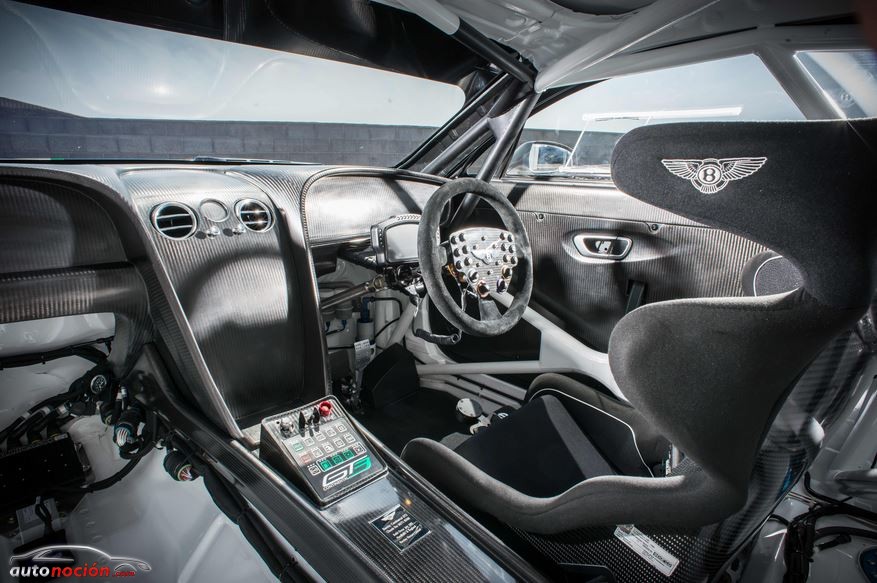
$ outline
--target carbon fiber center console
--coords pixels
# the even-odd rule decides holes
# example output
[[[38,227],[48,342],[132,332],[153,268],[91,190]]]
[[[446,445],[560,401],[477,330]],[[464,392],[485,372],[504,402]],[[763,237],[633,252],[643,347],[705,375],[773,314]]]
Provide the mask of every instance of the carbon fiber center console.
[[[324,506],[352,491],[358,487],[386,473],[386,465],[369,447],[367,443],[353,426],[340,404],[335,398],[331,396],[286,412],[263,419],[261,423],[261,458],[291,480],[305,487],[319,505]]]

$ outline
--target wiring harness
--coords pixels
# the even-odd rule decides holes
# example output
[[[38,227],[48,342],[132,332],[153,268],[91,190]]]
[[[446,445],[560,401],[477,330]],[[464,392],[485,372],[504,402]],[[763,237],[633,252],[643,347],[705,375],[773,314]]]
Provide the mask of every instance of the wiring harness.
[[[834,515],[845,515],[877,524],[877,514],[850,504],[843,500],[836,500],[815,491],[811,486],[809,472],[804,474],[804,487],[808,494],[817,501],[809,511],[789,521],[776,516],[771,517],[787,524],[787,533],[784,548],[786,571],[783,579],[783,583],[805,583],[809,577],[810,565],[816,550],[823,550],[853,541],[852,536],[877,540],[877,530],[842,526],[834,526],[817,528],[816,523],[821,518]],[[830,537],[834,537],[822,543],[817,542]]]
[[[5,453],[49,439],[62,433],[62,426],[75,418],[99,414],[106,425],[113,428],[113,441],[119,449],[119,456],[130,461],[115,475],[82,487],[54,487],[50,491],[35,493],[43,496],[54,494],[86,493],[108,488],[128,475],[140,460],[150,451],[166,432],[153,412],[131,397],[122,382],[114,376],[108,362],[108,354],[112,347],[112,336],[56,350],[4,358],[0,359],[0,369],[45,364],[53,360],[74,356],[90,361],[94,366],[72,382],[67,391],[44,399],[29,409],[0,431],[0,453]],[[98,345],[103,345],[107,351],[99,350]]]

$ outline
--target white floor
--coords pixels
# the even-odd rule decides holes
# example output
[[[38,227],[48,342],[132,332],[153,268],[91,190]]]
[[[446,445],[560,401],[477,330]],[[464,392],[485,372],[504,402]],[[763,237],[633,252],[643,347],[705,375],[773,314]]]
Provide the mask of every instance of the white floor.
[[[185,483],[173,481],[162,467],[164,451],[153,451],[136,468],[119,483],[106,490],[86,495],[73,512],[62,520],[69,544],[93,546],[111,555],[141,559],[151,565],[151,572],[136,575],[137,581],[195,583],[276,581],[238,529],[214,505],[201,480]],[[108,476],[125,463],[108,455],[109,434],[96,418],[81,419],[69,430],[85,447],[98,479]],[[21,540],[0,538],[0,580],[10,580],[6,557]]]

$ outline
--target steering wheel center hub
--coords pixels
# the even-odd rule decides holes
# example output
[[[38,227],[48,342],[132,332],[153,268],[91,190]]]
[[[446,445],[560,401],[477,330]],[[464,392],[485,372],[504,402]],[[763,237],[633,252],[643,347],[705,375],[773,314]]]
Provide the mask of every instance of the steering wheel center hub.
[[[502,293],[507,290],[513,274],[514,268],[518,261],[514,234],[502,229],[483,227],[475,227],[454,232],[449,238],[451,262],[457,274],[458,280],[471,291],[483,297],[492,292]]]

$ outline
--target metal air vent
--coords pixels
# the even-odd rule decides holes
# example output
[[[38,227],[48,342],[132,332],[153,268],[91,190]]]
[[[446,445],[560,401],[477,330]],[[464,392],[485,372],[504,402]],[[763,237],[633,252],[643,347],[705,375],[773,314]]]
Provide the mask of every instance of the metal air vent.
[[[159,205],[154,208],[151,214],[151,221],[154,228],[163,236],[172,239],[178,240],[185,239],[193,235],[196,231],[198,222],[195,213],[188,207],[180,203],[172,202],[168,202]]]
[[[245,199],[237,202],[235,206],[235,214],[243,225],[251,231],[258,232],[264,232],[270,230],[274,223],[274,218],[267,205],[257,200],[251,199]]]

